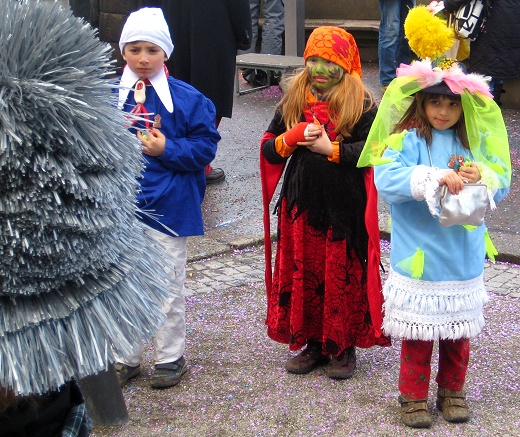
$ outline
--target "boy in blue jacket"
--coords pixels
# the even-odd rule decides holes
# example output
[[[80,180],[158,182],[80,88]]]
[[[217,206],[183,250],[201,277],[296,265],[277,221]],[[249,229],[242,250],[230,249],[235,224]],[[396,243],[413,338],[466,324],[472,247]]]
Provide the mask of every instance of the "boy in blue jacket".
[[[206,189],[205,167],[214,159],[220,136],[215,127],[215,108],[212,102],[190,85],[169,76],[165,63],[173,51],[173,43],[161,8],[143,8],[129,15],[122,31],[119,44],[123,58],[126,62],[120,82],[119,103],[120,108],[132,114],[132,128],[141,143],[145,168],[137,196],[138,218],[148,226],[147,232],[151,233],[165,248],[175,267],[174,278],[184,291],[185,269],[187,257],[187,236],[203,235],[203,224],[201,206]],[[172,293],[171,298],[166,305],[166,320],[156,333],[154,355],[155,370],[150,379],[152,388],[164,388],[177,385],[188,369],[183,355],[185,348],[185,296]],[[133,356],[121,358],[116,367],[122,386],[141,373],[142,350],[137,350]]]

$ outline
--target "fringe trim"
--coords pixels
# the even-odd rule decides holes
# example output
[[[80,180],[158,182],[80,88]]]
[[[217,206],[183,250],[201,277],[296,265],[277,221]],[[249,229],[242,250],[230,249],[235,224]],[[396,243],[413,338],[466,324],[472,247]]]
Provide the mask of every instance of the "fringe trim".
[[[462,338],[472,338],[477,336],[486,324],[482,314],[472,320],[455,320],[441,325],[432,323],[432,324],[421,323],[412,321],[405,321],[389,314],[385,314],[385,318],[383,324],[383,331],[388,335],[396,338],[427,341],[444,340],[454,340]]]
[[[383,328],[386,334],[401,338],[426,340],[468,338],[476,336],[482,329],[484,325],[484,320],[482,310],[489,298],[484,287],[483,275],[467,281],[442,281],[436,282],[415,280],[401,275],[391,270],[383,289],[385,301],[383,306],[385,314]]]
[[[74,377],[80,379],[107,369],[108,364],[115,361],[114,354],[121,356],[129,356],[138,345],[151,340],[157,328],[164,320],[162,304],[171,293],[181,293],[181,286],[164,273],[156,270],[153,277],[151,267],[157,265],[157,258],[164,257],[164,253],[152,246],[139,253],[142,260],[133,271],[112,286],[105,286],[101,292],[86,303],[74,306],[65,317],[42,320],[23,328],[24,321],[19,321],[12,324],[22,328],[15,331],[2,331],[0,338],[0,379],[2,387],[11,387],[16,394],[24,396],[33,393],[41,393],[56,389]],[[11,314],[20,317],[22,313],[18,311]],[[66,302],[66,296],[62,296]]]

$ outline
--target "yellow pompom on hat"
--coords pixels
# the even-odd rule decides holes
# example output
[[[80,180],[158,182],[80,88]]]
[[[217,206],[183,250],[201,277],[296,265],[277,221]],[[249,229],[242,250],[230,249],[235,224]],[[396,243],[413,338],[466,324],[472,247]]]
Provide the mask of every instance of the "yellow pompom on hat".
[[[432,13],[428,7],[423,5],[420,5],[410,9],[404,24],[404,30],[411,49],[419,58],[424,59],[428,58],[433,59],[440,57],[452,47],[455,40],[455,36],[453,28],[448,26],[446,20]]]
[[[342,28],[331,26],[322,26],[315,29],[309,36],[303,56],[305,61],[310,57],[314,56],[322,58],[334,63],[342,67],[346,73],[360,77],[362,73],[359,49],[353,36]]]

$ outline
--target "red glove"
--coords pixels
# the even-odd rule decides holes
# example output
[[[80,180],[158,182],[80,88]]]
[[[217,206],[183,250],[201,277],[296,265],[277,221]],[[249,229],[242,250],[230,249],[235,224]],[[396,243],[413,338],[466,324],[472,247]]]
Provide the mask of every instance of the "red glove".
[[[285,133],[283,137],[283,140],[286,145],[290,147],[294,147],[298,145],[296,143],[305,141],[305,137],[304,132],[307,127],[309,123],[307,122],[300,122]]]

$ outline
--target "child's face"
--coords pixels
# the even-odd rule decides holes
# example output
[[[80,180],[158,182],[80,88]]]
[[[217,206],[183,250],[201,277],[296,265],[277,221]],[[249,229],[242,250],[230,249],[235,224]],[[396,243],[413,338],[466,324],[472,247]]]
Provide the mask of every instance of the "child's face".
[[[321,93],[327,91],[335,85],[340,82],[341,78],[343,77],[344,71],[340,66],[332,62],[319,57],[312,56],[307,59],[306,64],[306,68],[312,85]]]
[[[425,103],[425,111],[427,119],[433,128],[439,130],[446,130],[452,128],[458,121],[462,113],[462,105],[460,100],[453,100],[443,95],[430,98],[427,99]]]
[[[165,53],[158,45],[149,42],[141,41],[125,44],[123,52],[123,58],[127,63],[128,67],[136,74],[143,78],[149,78],[153,76],[163,69],[164,62],[168,59]]]

